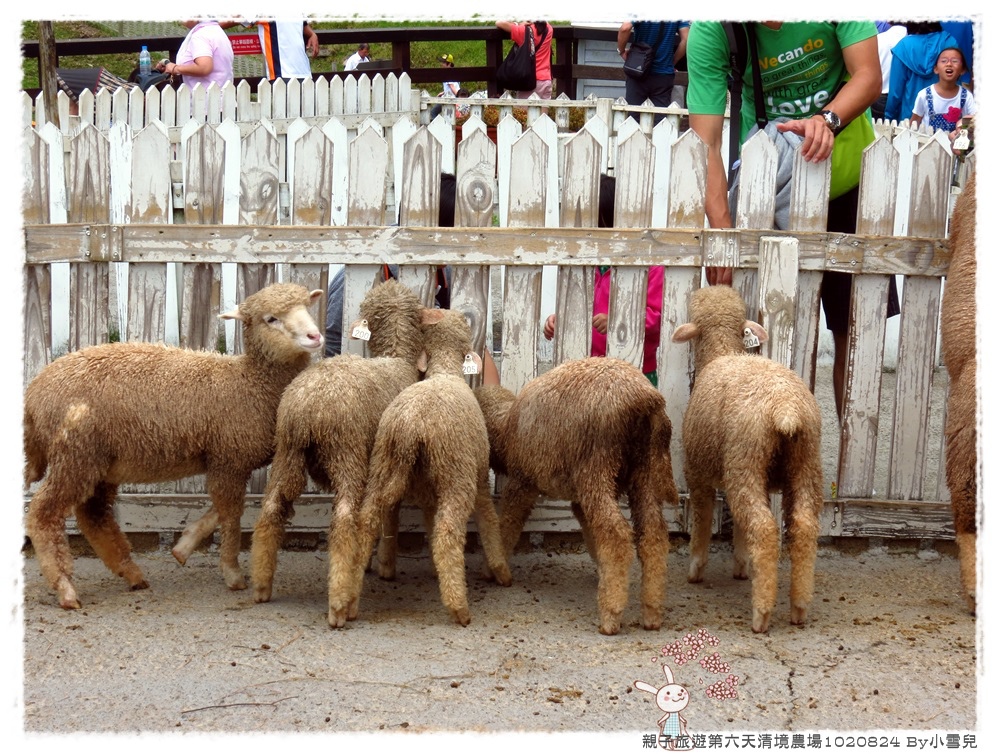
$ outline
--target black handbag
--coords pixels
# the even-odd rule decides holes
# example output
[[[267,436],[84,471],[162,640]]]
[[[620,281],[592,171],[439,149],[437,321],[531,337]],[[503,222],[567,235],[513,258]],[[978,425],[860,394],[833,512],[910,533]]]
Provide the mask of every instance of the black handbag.
[[[665,33],[660,22],[661,32],[655,44],[651,46],[645,43],[638,42],[629,46],[623,66],[623,70],[626,75],[634,79],[641,79],[645,77],[653,64],[656,51],[659,47]]]
[[[535,48],[533,31],[530,26],[525,25],[525,42],[521,46],[514,45],[496,71],[496,82],[499,89],[504,90],[523,91],[534,90],[536,86]]]

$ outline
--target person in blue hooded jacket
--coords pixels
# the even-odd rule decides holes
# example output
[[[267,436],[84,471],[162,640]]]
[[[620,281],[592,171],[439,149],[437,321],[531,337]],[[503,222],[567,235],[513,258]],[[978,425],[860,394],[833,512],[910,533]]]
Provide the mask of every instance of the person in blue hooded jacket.
[[[937,59],[943,49],[959,46],[951,34],[942,30],[939,22],[906,23],[908,34],[892,48],[892,62],[890,70],[889,87],[884,115],[885,119],[899,121],[910,118],[914,102],[919,91],[935,83],[938,78],[934,71]]]

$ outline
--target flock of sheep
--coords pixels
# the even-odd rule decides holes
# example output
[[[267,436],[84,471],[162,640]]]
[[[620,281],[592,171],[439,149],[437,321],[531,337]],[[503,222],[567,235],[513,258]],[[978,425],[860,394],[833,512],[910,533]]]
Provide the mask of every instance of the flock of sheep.
[[[532,380],[516,395],[498,385],[471,389],[464,377],[476,368],[469,325],[459,312],[425,308],[407,287],[391,280],[371,288],[361,307],[370,358],[342,355],[310,363],[324,341],[308,310],[325,296],[292,284],[274,284],[247,298],[226,317],[241,321],[246,351],[238,357],[135,342],[100,345],[65,355],[46,367],[26,389],[24,417],[25,484],[40,482],[32,497],[25,525],[43,574],[65,609],[79,608],[65,523],[70,514],[105,565],[137,590],[148,586],[112,513],[118,484],[168,481],[205,473],[212,507],[185,530],[172,551],[181,564],[219,526],[221,570],[229,589],[247,588],[237,560],[246,485],[253,470],[272,464],[251,548],[251,579],[254,602],[270,601],[284,530],[308,476],[334,496],[329,539],[328,623],[337,628],[358,617],[364,577],[378,538],[376,567],[381,578],[394,577],[399,503],[404,499],[421,506],[443,603],[459,625],[470,623],[464,553],[468,520],[474,514],[484,554],[483,574],[504,586],[511,584],[510,557],[539,494],[570,501],[598,573],[599,631],[611,635],[619,632],[634,553],[641,567],[641,620],[645,629],[659,629],[663,618],[669,538],[663,508],[679,502],[670,461],[671,428],[663,398],[635,366],[609,357],[569,361]],[[689,303],[690,321],[675,330],[673,340],[694,344],[695,379],[682,430],[692,516],[690,582],[704,578],[715,490],[723,490],[734,519],[734,577],[752,579],[752,631],[766,633],[776,604],[780,524],[771,513],[769,492],[781,491],[791,561],[790,622],[803,624],[811,601],[822,498],[819,408],[799,376],[783,366],[745,350],[745,332],[766,340],[764,329],[745,318],[745,303],[731,287],[713,286],[695,291]],[[942,327],[944,357],[951,379],[947,434],[947,477],[952,496],[964,591],[975,612],[976,471],[975,342],[966,335],[975,325],[975,194],[972,180],[954,210],[952,252]],[[504,476],[499,516],[487,485],[489,468]],[[622,495],[628,498],[631,527],[618,506]]]

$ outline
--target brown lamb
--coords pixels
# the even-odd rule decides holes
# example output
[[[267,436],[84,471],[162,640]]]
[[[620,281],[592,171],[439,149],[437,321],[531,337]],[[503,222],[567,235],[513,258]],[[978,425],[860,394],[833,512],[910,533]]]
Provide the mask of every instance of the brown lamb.
[[[293,284],[274,284],[248,297],[236,310],[220,316],[242,322],[245,353],[236,357],[146,343],[113,343],[86,348],[55,360],[30,383],[24,396],[25,486],[42,480],[31,500],[25,525],[43,572],[64,608],[81,607],[72,582],[72,559],[65,530],[66,517],[74,513],[80,530],[109,569],[124,578],[133,590],[149,586],[132,558],[129,544],[116,523],[112,508],[119,484],[164,482],[204,473],[213,508],[200,519],[188,526],[172,552],[182,565],[197,545],[220,525],[220,564],[227,585],[232,589],[246,588],[239,566],[240,524],[247,483],[252,471],[267,464],[272,457],[276,414],[282,391],[309,363],[312,353],[322,353],[323,338],[307,309],[324,295]]]
[[[950,382],[945,433],[946,478],[950,493],[956,538],[959,549],[961,583],[969,609],[975,615],[977,582],[976,573],[978,473],[977,430],[978,413],[977,409],[976,278],[976,206],[975,177],[973,173],[956,202],[951,222],[950,240],[951,258],[942,303],[941,337],[943,359],[949,375]]]
[[[791,560],[791,624],[804,624],[814,591],[814,570],[823,498],[820,447],[821,417],[816,399],[798,375],[784,365],[744,351],[744,332],[748,327],[763,343],[768,335],[758,323],[745,320],[746,306],[736,290],[722,285],[699,289],[690,297],[691,322],[679,326],[672,337],[675,342],[695,341],[695,381],[683,422],[685,473],[693,518],[689,582],[701,582],[706,564],[716,489],[724,490],[734,521],[734,578],[747,578],[747,554],[752,582],[752,631],[766,633],[777,596],[777,568],[780,546],[779,527],[770,510],[769,491],[781,491],[784,520],[787,527]]]
[[[665,412],[665,400],[636,367],[616,358],[593,357],[563,363],[529,382],[517,396],[500,386],[484,386],[475,391],[485,417],[491,444],[491,465],[497,473],[507,474],[501,498],[501,534],[506,552],[509,556],[539,495],[572,501],[571,509],[578,520],[590,554],[598,566],[599,631],[609,636],[618,633],[628,597],[629,571],[636,549],[642,569],[641,584],[642,623],[645,629],[659,629],[662,623],[669,537],[662,506],[679,503],[670,460],[671,423]],[[622,514],[618,499],[627,493],[632,528]]]
[[[275,454],[260,514],[255,526],[251,554],[251,575],[255,603],[270,601],[278,553],[294,503],[306,486],[306,473],[323,489],[335,492],[329,542],[329,585],[337,571],[354,565],[337,559],[346,546],[341,538],[353,535],[353,526],[342,525],[343,520],[353,521],[360,511],[370,456],[378,424],[384,410],[401,391],[419,379],[418,363],[424,350],[421,319],[424,308],[415,294],[406,286],[392,279],[374,286],[363,299],[359,314],[366,320],[371,335],[368,344],[370,359],[348,354],[325,359],[304,370],[287,388],[278,409]]]
[[[402,391],[385,410],[378,425],[362,507],[356,522],[357,537],[339,537],[342,550],[336,557],[341,562],[354,562],[352,571],[340,571],[331,581],[329,624],[338,628],[357,617],[365,566],[382,522],[404,497],[421,505],[442,601],[458,624],[467,625],[471,618],[468,605],[464,553],[469,516],[475,513],[488,573],[505,587],[512,582],[499,534],[497,516],[488,488],[489,446],[484,420],[472,391],[465,380],[463,366],[467,359],[477,359],[471,352],[471,330],[464,316],[455,310],[425,310],[423,328],[427,358],[425,378]]]

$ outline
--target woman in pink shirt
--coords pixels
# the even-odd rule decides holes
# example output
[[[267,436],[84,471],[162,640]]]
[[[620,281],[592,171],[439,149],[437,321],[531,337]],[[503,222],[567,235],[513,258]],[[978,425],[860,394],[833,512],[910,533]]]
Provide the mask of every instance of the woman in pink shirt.
[[[211,83],[215,83],[221,88],[224,84],[233,80],[233,50],[227,35],[216,20],[187,20],[181,23],[190,30],[179,48],[175,62],[158,65],[156,69],[171,75],[181,75],[184,83],[191,87],[199,83],[206,89]]]
[[[518,98],[527,98],[534,91],[541,99],[551,99],[552,95],[551,52],[551,45],[553,33],[552,26],[545,21],[535,21],[531,25],[535,45],[536,79],[536,86],[534,90],[522,91],[517,92]],[[510,34],[513,42],[519,46],[525,43],[525,25],[530,22],[517,23],[509,21],[496,21],[496,27]]]

